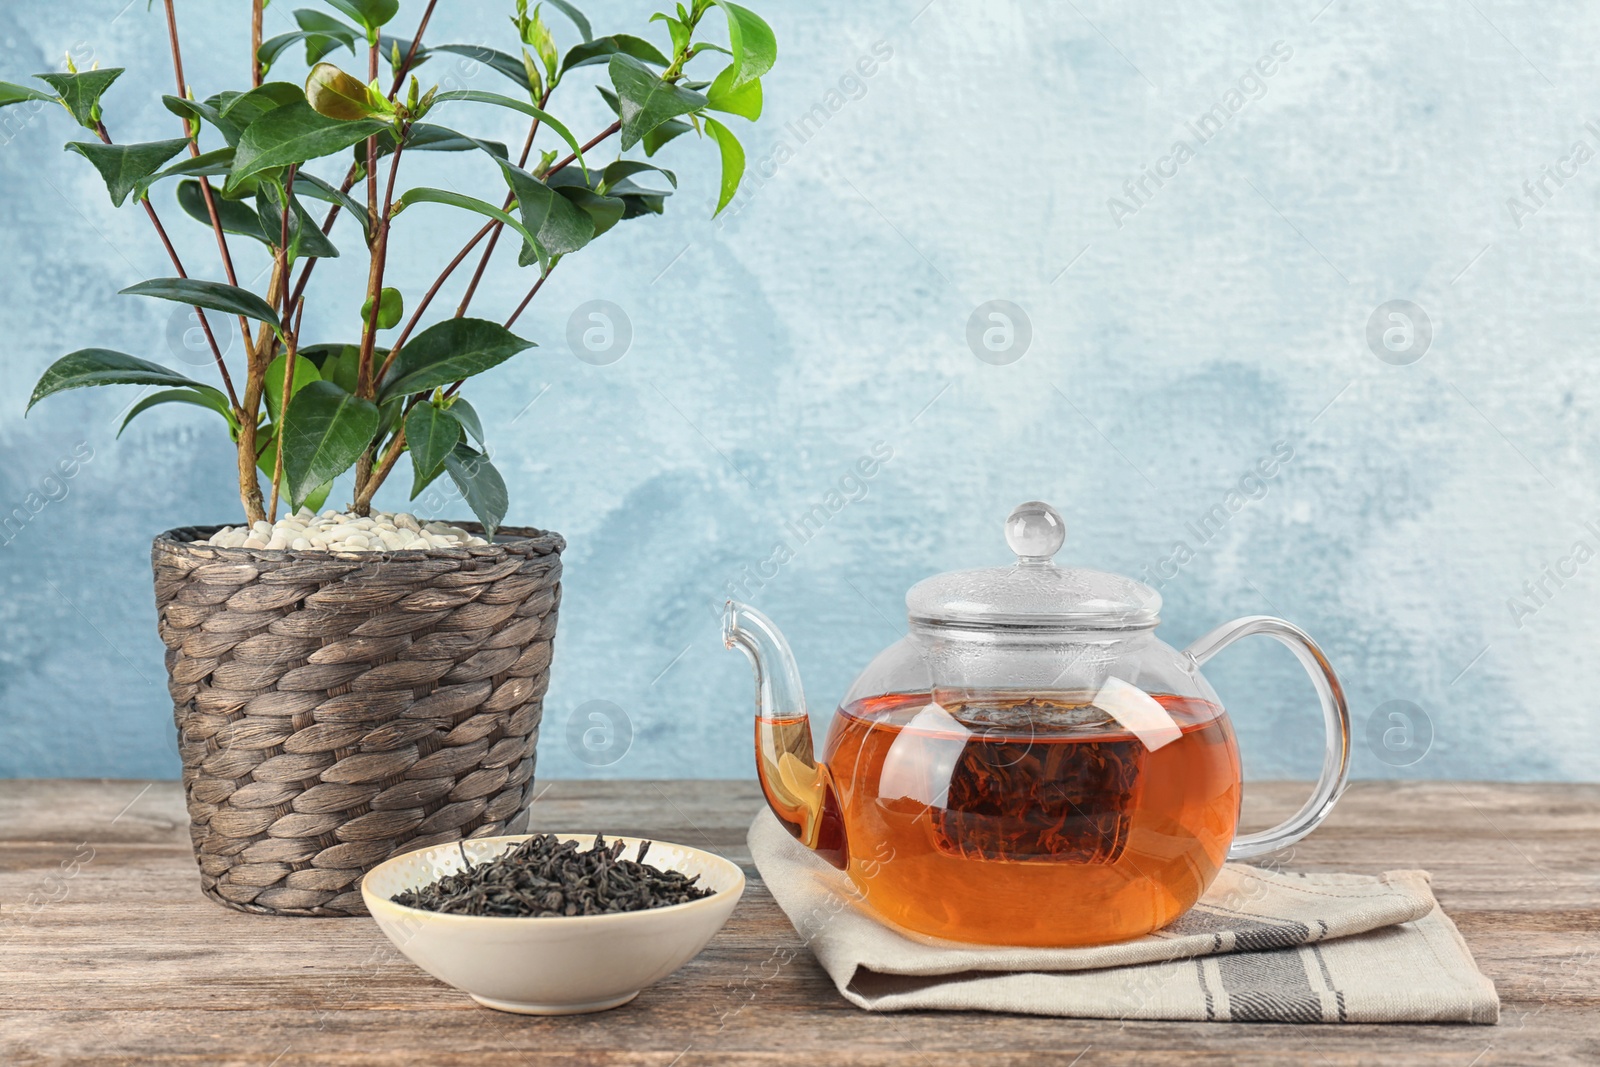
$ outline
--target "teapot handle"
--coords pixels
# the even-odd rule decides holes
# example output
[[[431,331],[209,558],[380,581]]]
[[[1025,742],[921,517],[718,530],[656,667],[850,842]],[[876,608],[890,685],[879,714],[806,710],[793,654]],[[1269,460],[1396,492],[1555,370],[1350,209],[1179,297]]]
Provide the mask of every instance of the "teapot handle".
[[[1236,837],[1229,850],[1228,860],[1249,858],[1283,848],[1303,839],[1326,818],[1346,784],[1349,771],[1350,725],[1349,713],[1343,689],[1325,655],[1305,632],[1285,620],[1267,616],[1247,616],[1219,626],[1194,642],[1183,651],[1198,667],[1239,638],[1257,634],[1269,635],[1290,649],[1310,676],[1321,706],[1326,728],[1326,744],[1321,775],[1314,792],[1297,813],[1272,829]]]

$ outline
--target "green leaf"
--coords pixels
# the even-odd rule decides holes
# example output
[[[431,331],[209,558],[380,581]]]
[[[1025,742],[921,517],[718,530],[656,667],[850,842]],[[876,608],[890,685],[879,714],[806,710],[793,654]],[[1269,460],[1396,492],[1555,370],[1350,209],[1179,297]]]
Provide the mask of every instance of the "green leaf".
[[[464,44],[446,44],[432,47],[432,51],[452,53],[466,57],[487,66],[512,80],[526,91],[532,91],[532,85],[520,58],[482,45]]]
[[[719,198],[713,217],[724,209],[733,198],[738,189],[745,166],[745,153],[740,143],[729,129],[706,115],[703,119],[707,131],[718,144],[722,165]]]
[[[713,0],[727,17],[730,44],[738,72],[734,80],[734,87],[741,86],[766,74],[774,65],[777,54],[776,39],[769,25],[752,11],[728,0]]]
[[[385,128],[386,124],[377,120],[339,121],[319,114],[303,100],[280,107],[252,123],[244,132],[239,141],[234,171],[229,180],[229,187],[235,187],[246,178],[280,167],[321,157],[341,150]]]
[[[617,160],[607,166],[601,174],[601,191],[616,186],[625,180],[641,173],[652,172],[662,174],[675,190],[677,184],[675,173],[650,163],[637,160]]]
[[[692,32],[687,24],[665,13],[657,12],[650,17],[651,22],[661,21],[667,26],[669,34],[675,52],[686,52],[691,40]]]
[[[676,119],[671,119],[654,128],[642,138],[641,143],[647,156],[652,156],[662,147],[677,137],[690,131],[692,127],[689,123]]]
[[[268,245],[272,244],[262,229],[258,213],[238,201],[223,199],[214,190],[213,199],[220,223],[225,232],[252,238]],[[207,227],[211,226],[211,217],[201,189],[199,179],[190,179],[180,183],[177,193],[178,203],[185,213]]]
[[[287,364],[287,353],[281,353],[269,364],[265,374],[263,390],[269,417],[274,422],[278,421]],[[296,354],[294,379],[291,388],[291,397],[310,383],[321,380],[318,368],[306,357]]]
[[[503,143],[474,137],[443,126],[426,123],[415,123],[408,131],[405,142],[406,151],[444,151],[448,152],[482,150],[500,159],[508,158],[508,150]],[[393,153],[396,142],[394,130],[387,129],[377,135],[377,158],[381,159]],[[358,168],[364,168],[366,160],[365,144],[359,143],[353,147],[353,158]]]
[[[409,39],[380,34],[380,54],[390,65],[391,72],[398,70],[400,65],[405,63],[406,58],[411,52],[413,42]],[[418,44],[410,66],[407,70],[414,70],[427,60],[432,51],[429,47]]]
[[[403,296],[397,288],[384,287],[380,294],[377,324],[379,329],[391,329],[398,324],[403,314],[404,305]],[[362,323],[368,322],[372,312],[372,301],[369,297],[363,304],[361,312]]]
[[[115,384],[161,385],[202,389],[203,385],[158,364],[112,350],[91,348],[73,352],[59,359],[46,370],[37,383],[27,406],[28,410],[44,397],[66,390],[90,386]]]
[[[333,481],[330,480],[315,488],[299,505],[316,512],[322,508],[333,487]]]
[[[661,214],[665,197],[672,194],[667,190],[648,190],[635,185],[627,175],[643,170],[655,170],[675,182],[674,174],[642,161],[621,160],[613,163],[607,169],[616,180],[614,184],[606,184],[603,174],[591,174],[592,181],[586,182],[570,168],[550,176],[548,184],[596,219],[596,237],[610,228],[618,219],[625,220],[647,214]]]
[[[582,12],[567,0],[543,0],[547,3],[561,11],[574,24],[583,40],[588,41],[592,39],[592,29],[589,21]]]
[[[62,102],[80,125],[92,130],[96,128],[100,118],[100,98],[123,71],[121,67],[73,73],[49,73],[33,75],[55,90]]]
[[[452,480],[461,491],[466,502],[485,529],[488,537],[492,539],[508,508],[508,495],[504,481],[487,456],[472,449],[461,442],[444,460],[444,465]]]
[[[297,9],[295,13],[296,22],[306,34],[306,62],[308,66],[313,65],[342,45],[355,52],[357,40],[364,36],[361,31],[323,12],[313,9]]]
[[[364,83],[330,63],[320,62],[312,68],[305,83],[305,99],[317,113],[330,118],[346,121],[369,119],[386,119],[394,114],[394,110],[387,100]]]
[[[353,218],[360,222],[365,230],[369,220],[366,207],[349,195],[316,176],[304,171],[297,171],[294,188],[297,198],[301,195],[330,204],[338,204]]]
[[[641,62],[631,56],[616,54],[609,59],[609,73],[619,99],[621,127],[621,149],[626,150],[636,144],[646,133],[672,118],[704,108],[708,104],[704,95],[666,83]]]
[[[257,54],[265,70],[277,61],[282,52],[297,42],[304,41],[306,45],[306,64],[313,65],[341,46],[348,48],[354,53],[357,40],[363,36],[359,31],[324,13],[308,9],[300,9],[294,15],[302,28],[298,31],[280,34],[264,42]]]
[[[586,41],[570,49],[560,65],[563,72],[579,67],[606,62],[614,55],[625,55],[663,68],[670,65],[670,60],[648,41],[632,35],[617,34]]]
[[[236,124],[241,130],[278,108],[305,100],[304,90],[297,84],[281,81],[270,81],[243,93],[231,92],[218,93],[215,98],[219,112],[226,119]]]
[[[203,102],[186,99],[168,94],[162,97],[163,103],[170,112],[196,124],[202,121],[209,123],[219,132],[230,147],[236,145],[243,128],[240,124],[223,117],[219,109],[210,102]]]
[[[225,283],[196,279],[174,278],[159,278],[141,282],[120,291],[123,295],[143,295],[227,313],[240,315],[269,324],[276,330],[281,328],[278,316],[268,304],[254,293]]]
[[[354,392],[357,386],[360,350],[358,345],[351,344],[330,344],[301,347],[300,353],[313,361],[317,365],[321,379],[333,382],[348,392]],[[375,348],[375,356],[387,356],[387,348]]]
[[[211,176],[230,173],[235,153],[233,147],[224,147],[181,160],[154,173],[140,183],[135,192],[141,196],[157,182],[170,177],[201,176]]]
[[[553,37],[539,14],[539,6],[536,5],[526,25],[526,29],[522,36],[524,42],[532,47],[543,65],[545,77],[552,86],[557,79],[560,59]],[[539,87],[542,80],[534,77],[535,72],[529,72],[531,80]],[[524,64],[529,65],[525,57]]]
[[[421,187],[405,192],[396,204],[397,211],[418,203],[437,203],[469,210],[504,223],[530,243],[537,243],[532,233],[519,221],[499,208],[481,200],[449,191],[425,187]]]
[[[382,400],[431,390],[480,373],[533,346],[496,323],[475,318],[453,318],[439,322],[416,335],[400,350],[386,382],[382,383],[379,396]]]
[[[410,128],[405,141],[407,150],[442,151],[454,151],[483,150],[503,160],[509,156],[506,145],[500,142],[477,138],[439,125],[417,123]],[[385,154],[385,145],[392,152],[393,139],[389,135],[380,136],[380,156]]]
[[[493,104],[515,110],[537,119],[563,139],[578,159],[580,165],[584,165],[581,144],[564,125],[546,112],[530,103],[491,93],[473,90],[458,90],[438,94],[434,104],[452,101],[469,101]]]
[[[335,478],[353,465],[373,440],[379,425],[379,410],[372,402],[358,398],[331,382],[316,380],[298,391],[291,400],[283,425],[283,465],[292,506],[297,506],[320,485]]]
[[[165,403],[180,402],[202,407],[215,411],[223,416],[232,432],[237,432],[237,424],[226,397],[222,392],[208,385],[198,385],[192,388],[182,388],[162,390],[145,396],[139,400],[127,414],[117,432],[118,438],[135,417],[148,409]]]
[[[475,410],[464,398],[458,396],[451,399],[443,410],[457,420],[465,431],[481,445],[485,444],[485,439],[481,422]]]
[[[306,39],[307,34],[302,31],[294,31],[277,35],[264,41],[257,51],[257,57],[264,73],[268,71],[282,52],[290,46]]]
[[[276,424],[266,423],[257,429],[257,467],[269,480],[274,477],[277,460]],[[314,489],[299,505],[314,511],[321,509],[333,487],[331,479]]]
[[[13,104],[30,101],[43,101],[54,102],[58,100],[56,96],[27,87],[10,83],[0,82],[0,108]]]
[[[462,424],[442,409],[429,402],[416,404],[405,418],[406,446],[411,453],[414,473],[411,500],[415,498],[441,471],[445,457],[449,455],[462,436]]]
[[[593,236],[598,237],[614,226],[624,215],[626,204],[622,199],[599,194],[583,185],[551,186],[557,192],[590,217],[593,225]]]
[[[318,222],[310,216],[297,197],[291,196],[290,233],[289,247],[291,259],[303,256],[314,258],[339,258],[338,250],[321,230]],[[269,245],[276,247],[283,239],[283,201],[277,184],[262,183],[256,196],[257,210],[262,231],[268,238]]]
[[[760,118],[763,101],[760,80],[752,80],[736,85],[737,65],[730,65],[715,78],[707,92],[710,109],[739,116],[754,121]]]
[[[189,143],[186,138],[131,144],[115,144],[68,142],[64,148],[76,151],[89,160],[105,181],[112,203],[120,208],[130,192],[141,188],[145,180]]]
[[[380,401],[379,405],[380,417],[380,423],[378,435],[375,439],[381,439],[393,433],[398,426],[405,411],[407,397],[395,397],[385,401]]]
[[[272,423],[263,423],[256,431],[257,460],[256,467],[269,481],[274,477],[277,463],[277,426]],[[332,479],[313,490],[300,504],[315,511],[321,508],[332,488]]]
[[[366,29],[370,38],[375,39],[377,29],[392,20],[397,13],[399,5],[398,0],[327,0],[328,3],[356,21]]]
[[[541,249],[551,255],[560,255],[580,249],[594,237],[594,221],[566,198],[558,195],[546,184],[528,172],[506,162],[501,165],[507,182],[517,198],[517,207],[525,225],[536,237],[535,252]]]
[[[256,429],[255,444],[257,452],[256,459],[257,468],[270,479],[275,475],[276,451],[276,438],[277,426],[269,422],[260,424]]]

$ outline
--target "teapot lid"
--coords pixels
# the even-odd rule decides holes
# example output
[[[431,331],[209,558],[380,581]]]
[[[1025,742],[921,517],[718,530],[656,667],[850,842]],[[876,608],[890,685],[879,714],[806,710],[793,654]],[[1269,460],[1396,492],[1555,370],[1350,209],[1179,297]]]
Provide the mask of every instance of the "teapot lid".
[[[911,588],[905,601],[912,621],[972,627],[1016,627],[1076,629],[1143,629],[1157,624],[1162,597],[1154,589],[1132,578],[1092,569],[1056,566],[1052,558],[1065,542],[1065,525],[1059,512],[1047,503],[1032,500],[1016,507],[1005,522],[1005,538],[1018,560],[1012,565],[947,572],[924,579]]]

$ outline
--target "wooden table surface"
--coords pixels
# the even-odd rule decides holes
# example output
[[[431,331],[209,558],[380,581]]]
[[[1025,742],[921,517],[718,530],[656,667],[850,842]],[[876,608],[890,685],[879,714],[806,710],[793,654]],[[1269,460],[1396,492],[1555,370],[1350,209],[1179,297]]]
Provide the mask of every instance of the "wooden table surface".
[[[752,1063],[962,1065],[973,1063],[1156,1064],[1599,1064],[1600,1047],[1600,784],[1354,783],[1325,826],[1295,849],[1292,869],[1369,872],[1413,866],[1433,871],[1435,892],[1499,991],[1504,1006],[1499,1026],[1379,1025],[1311,1026],[1116,1022],[973,1013],[869,1014],[847,1005],[804,949],[750,865],[744,830],[760,802],[752,782],[554,782],[540,786],[532,814],[535,828],[637,834],[709,848],[742,864],[751,884],[729,923],[697,959],[623,1008],[588,1016],[537,1018],[491,1012],[431,978],[395,952],[369,919],[289,919],[252,916],[223,909],[200,896],[179,787],[171,782],[0,780],[0,1065],[163,1062],[284,1067],[299,1064],[748,1064]],[[1266,782],[1247,787],[1246,822],[1258,826],[1291,810],[1307,792],[1305,785]]]

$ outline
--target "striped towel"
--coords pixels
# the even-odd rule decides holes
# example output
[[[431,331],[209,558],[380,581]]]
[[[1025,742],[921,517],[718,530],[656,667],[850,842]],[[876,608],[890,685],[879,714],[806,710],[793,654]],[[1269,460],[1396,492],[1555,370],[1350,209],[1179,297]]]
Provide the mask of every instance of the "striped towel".
[[[885,926],[865,909],[850,879],[795,841],[765,808],[752,823],[748,839],[756,867],[781,908],[846,999],[866,1010],[984,1010],[1088,1018],[1241,1022],[1460,1022],[1493,1024],[1500,1004],[1492,982],[1481,974],[1455,926],[1437,905],[1424,870],[1391,871],[1382,875],[1296,874],[1228,863],[1199,904],[1164,929],[1132,941],[1083,948],[1051,949],[976,946],[924,937]]]

